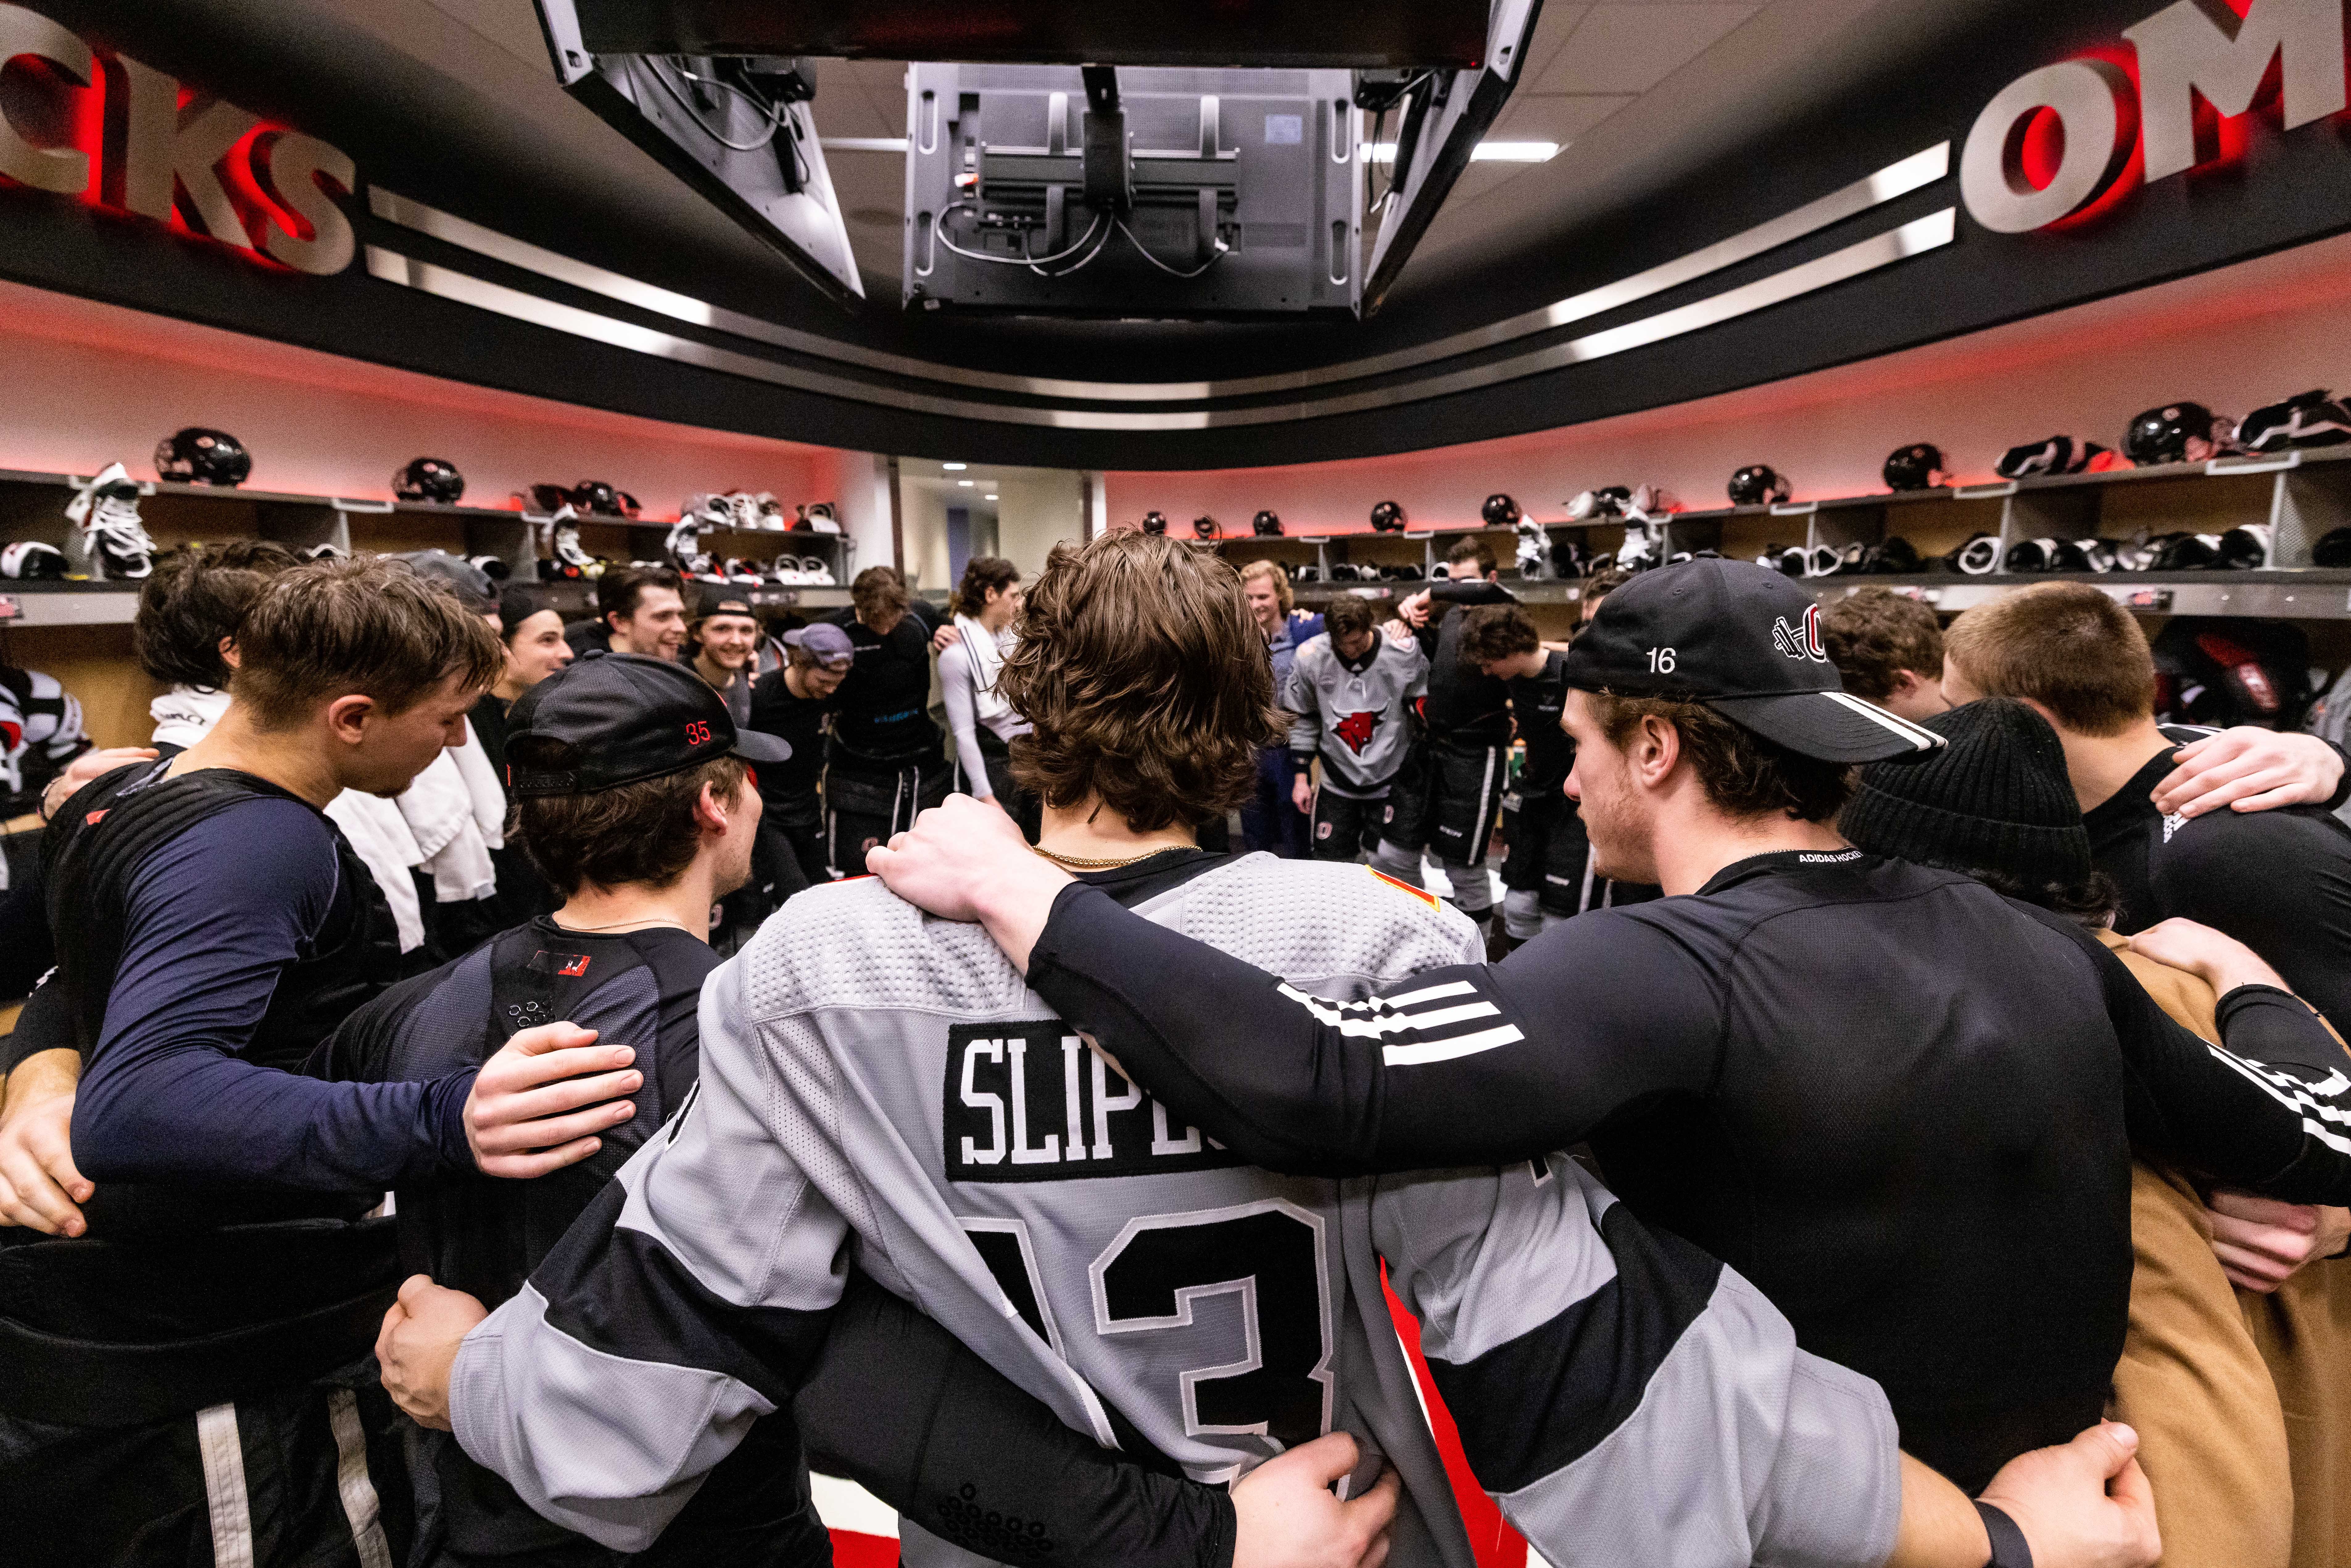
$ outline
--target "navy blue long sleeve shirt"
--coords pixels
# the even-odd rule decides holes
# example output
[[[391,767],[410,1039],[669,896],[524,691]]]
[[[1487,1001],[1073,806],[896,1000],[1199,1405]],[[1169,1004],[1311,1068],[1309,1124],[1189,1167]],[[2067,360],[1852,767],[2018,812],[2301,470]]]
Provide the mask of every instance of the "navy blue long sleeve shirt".
[[[188,1179],[360,1192],[472,1164],[461,1121],[472,1069],[426,1083],[328,1083],[249,1061],[242,1054],[287,967],[306,956],[340,899],[359,894],[340,885],[335,829],[322,815],[290,799],[256,799],[217,812],[162,844],[139,868],[99,1040],[86,1063],[72,1121],[75,1162],[95,1183]]]

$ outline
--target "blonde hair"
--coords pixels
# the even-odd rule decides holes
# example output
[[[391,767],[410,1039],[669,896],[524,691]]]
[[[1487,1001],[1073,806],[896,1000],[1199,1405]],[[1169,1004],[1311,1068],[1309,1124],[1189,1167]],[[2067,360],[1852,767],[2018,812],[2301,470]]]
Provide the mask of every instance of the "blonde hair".
[[[1287,574],[1280,566],[1271,560],[1260,559],[1248,563],[1240,569],[1239,576],[1244,585],[1255,580],[1267,579],[1273,583],[1280,605],[1285,616],[1292,611],[1295,601],[1293,589]]]

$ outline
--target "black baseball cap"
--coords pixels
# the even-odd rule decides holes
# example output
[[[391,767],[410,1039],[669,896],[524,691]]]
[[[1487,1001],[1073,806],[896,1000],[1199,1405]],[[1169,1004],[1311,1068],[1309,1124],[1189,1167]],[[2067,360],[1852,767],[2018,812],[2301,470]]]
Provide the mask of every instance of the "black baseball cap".
[[[569,743],[579,755],[575,767],[562,771],[531,770],[507,762],[507,789],[512,797],[532,797],[588,793],[676,773],[730,754],[755,763],[782,763],[792,755],[786,740],[758,731],[738,730],[720,695],[689,667],[644,656],[594,650],[529,688],[509,711],[508,749],[528,735]]]
[[[1823,643],[1817,604],[1786,576],[1750,562],[1699,559],[1640,573],[1608,595],[1565,656],[1565,682],[1573,689],[1703,703],[1739,725],[1803,756],[1835,762],[1864,763],[1922,758],[1945,745],[1943,737],[1843,691],[1841,679]]]

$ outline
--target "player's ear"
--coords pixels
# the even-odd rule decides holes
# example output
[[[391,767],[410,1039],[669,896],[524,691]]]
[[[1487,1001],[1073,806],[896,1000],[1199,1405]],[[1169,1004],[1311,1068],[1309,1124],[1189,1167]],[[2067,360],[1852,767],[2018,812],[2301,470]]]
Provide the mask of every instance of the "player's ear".
[[[1658,715],[1645,716],[1628,758],[1637,779],[1646,785],[1658,786],[1671,774],[1679,758],[1680,738],[1678,728],[1669,720]]]
[[[374,697],[354,693],[340,696],[327,704],[324,711],[328,727],[336,738],[347,744],[357,745],[363,739],[365,720],[380,712]]]
[[[719,798],[713,783],[706,780],[701,785],[695,802],[695,820],[698,827],[709,831],[722,833],[726,831],[732,813],[732,803]]]

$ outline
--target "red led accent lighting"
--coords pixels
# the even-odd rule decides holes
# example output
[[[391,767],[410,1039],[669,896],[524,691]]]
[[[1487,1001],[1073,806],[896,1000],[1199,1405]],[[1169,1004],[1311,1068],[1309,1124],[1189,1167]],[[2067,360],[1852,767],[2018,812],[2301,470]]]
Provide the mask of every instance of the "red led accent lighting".
[[[2066,144],[2063,120],[2053,109],[2043,106],[2024,118],[2011,132],[2012,161],[2024,180],[2035,191],[2046,190],[2061,171]]]
[[[2105,190],[2071,214],[2043,226],[2040,233],[2067,233],[2100,224],[2145,186],[2145,156],[2139,110],[2141,87],[2136,49],[2125,43],[2101,44],[2076,51],[2074,57],[2096,60],[2120,69],[2129,80],[2130,91],[2118,101],[2118,139],[2128,141],[2131,150],[2126,162]]]

